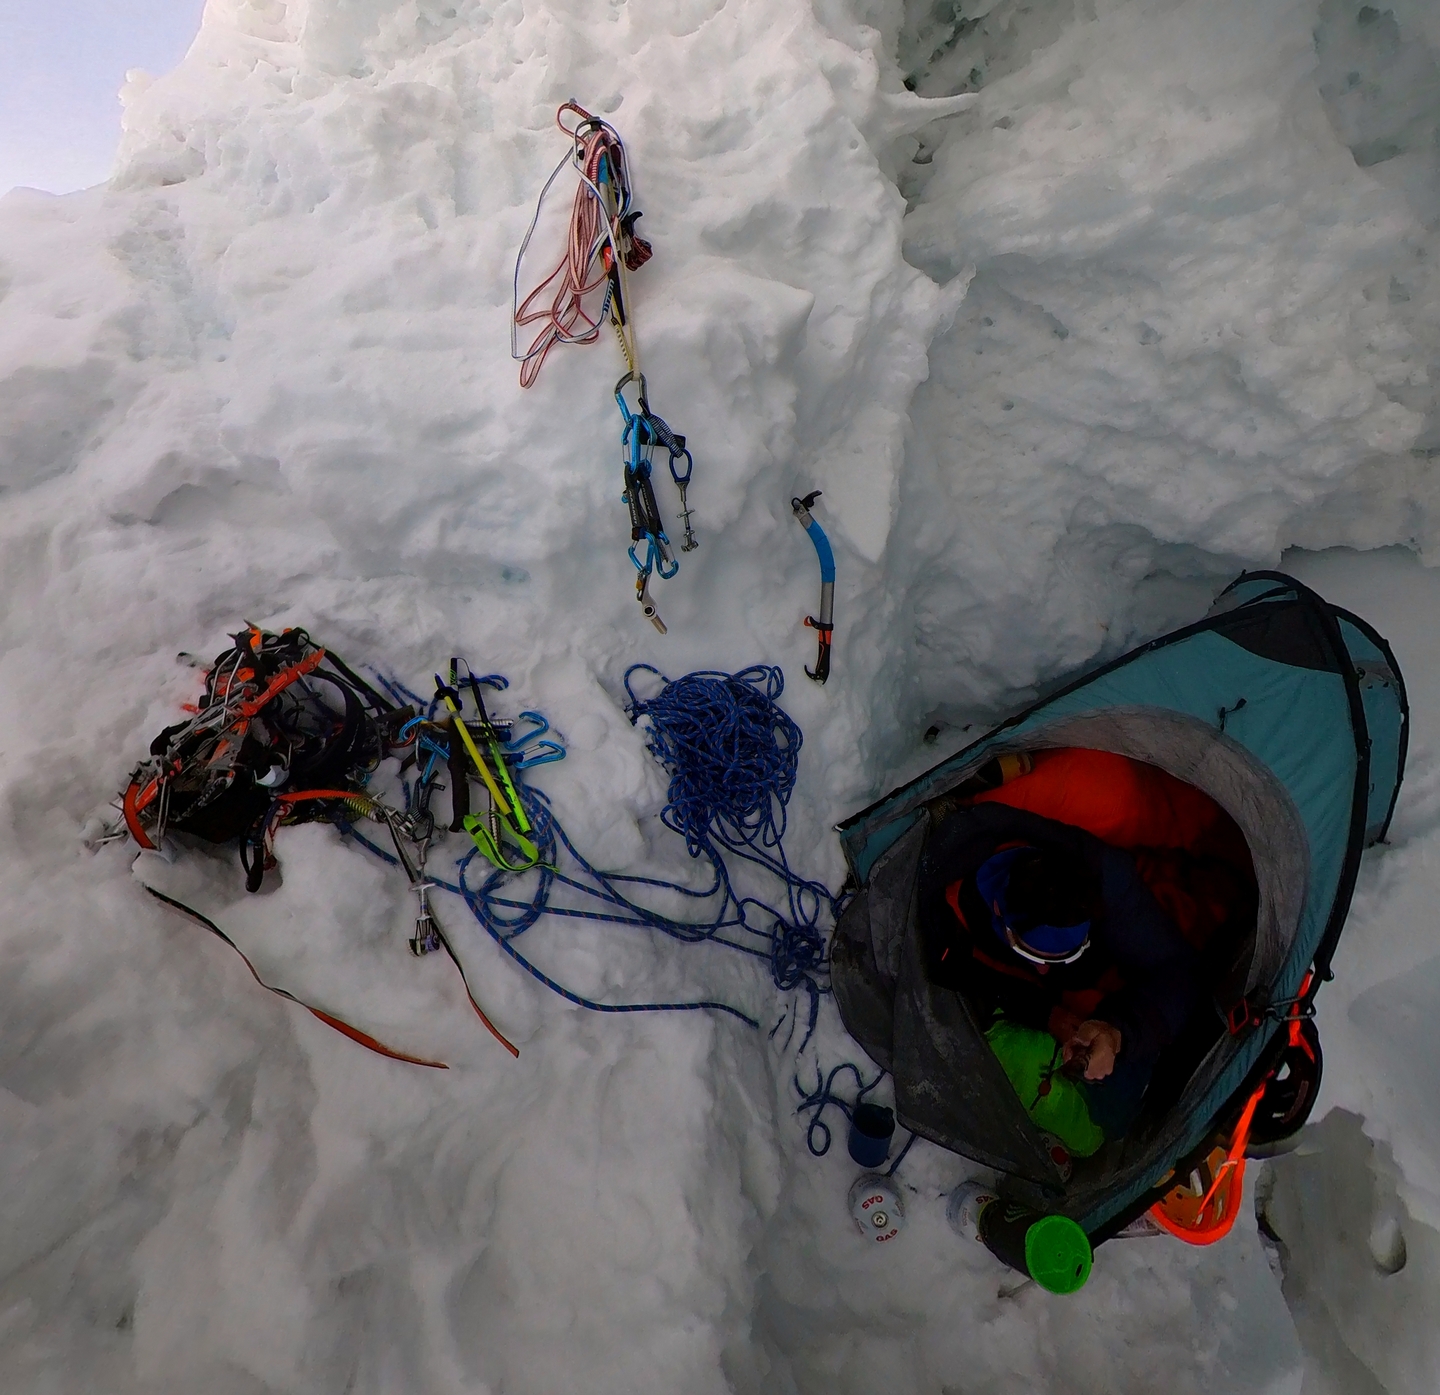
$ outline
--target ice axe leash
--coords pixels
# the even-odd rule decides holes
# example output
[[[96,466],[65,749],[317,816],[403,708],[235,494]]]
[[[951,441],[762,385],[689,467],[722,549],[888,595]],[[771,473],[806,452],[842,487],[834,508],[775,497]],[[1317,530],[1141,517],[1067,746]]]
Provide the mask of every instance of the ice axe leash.
[[[806,616],[805,624],[818,632],[818,655],[815,670],[805,669],[807,676],[822,686],[829,678],[832,645],[835,562],[830,542],[811,510],[822,491],[814,490],[802,498],[792,497],[792,509],[796,518],[806,530],[816,550],[821,572],[821,596],[818,616]]]

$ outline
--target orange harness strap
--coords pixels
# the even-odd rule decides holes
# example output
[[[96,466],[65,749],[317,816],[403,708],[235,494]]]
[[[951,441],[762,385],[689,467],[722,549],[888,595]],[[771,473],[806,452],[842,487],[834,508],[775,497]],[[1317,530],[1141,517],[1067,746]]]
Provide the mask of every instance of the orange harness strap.
[[[1220,1145],[1211,1151],[1199,1170],[1202,1181],[1209,1179],[1202,1192],[1186,1184],[1176,1186],[1150,1208],[1150,1215],[1166,1232],[1192,1245],[1209,1245],[1223,1238],[1232,1228],[1241,1204],[1247,1147],[1254,1116],[1272,1076],[1267,1074],[1250,1096],[1227,1145]],[[1313,970],[1306,975],[1289,1016],[1289,1043],[1303,1047],[1300,1008],[1312,980]]]
[[[1228,1149],[1218,1146],[1201,1165],[1211,1180],[1201,1195],[1188,1185],[1177,1186],[1151,1208],[1151,1216],[1168,1233],[1192,1245],[1209,1245],[1223,1238],[1230,1231],[1239,1212],[1243,1190],[1245,1152],[1254,1115],[1265,1090],[1268,1076],[1251,1095],[1232,1135]]]
[[[260,694],[240,705],[239,712],[246,719],[254,716],[280,692],[303,676],[314,670],[325,658],[326,650],[319,649],[289,668],[281,671]]]
[[[216,923],[191,907],[147,885],[143,888],[153,897],[195,921],[235,951],[258,984],[269,991],[303,1008],[331,1028],[379,1055],[405,1063],[437,1069],[449,1069],[445,1063],[409,1055],[389,1047],[372,1036],[299,998],[285,989],[266,982],[248,957]]]

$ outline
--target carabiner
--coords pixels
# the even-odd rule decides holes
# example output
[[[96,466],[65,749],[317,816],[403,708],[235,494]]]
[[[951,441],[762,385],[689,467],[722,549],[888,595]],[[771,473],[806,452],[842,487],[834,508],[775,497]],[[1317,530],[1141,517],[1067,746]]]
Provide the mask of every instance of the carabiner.
[[[615,397],[628,431],[637,418],[649,416],[645,375],[633,372],[628,372],[618,380],[615,389]],[[637,383],[640,412],[636,413],[631,411],[623,395],[623,389],[632,382]]]
[[[521,735],[515,735],[513,723],[511,738],[502,747],[507,753],[517,752],[526,744],[543,736],[551,729],[547,719],[541,714],[532,710],[524,710],[519,713],[514,723],[524,720],[532,724],[533,729]]]
[[[565,759],[566,753],[565,748],[554,741],[541,739],[551,728],[547,720],[539,713],[527,710],[520,713],[516,721],[524,720],[533,724],[533,729],[519,737],[514,737],[502,747],[510,762],[513,770],[523,770]]]
[[[653,535],[645,534],[645,540],[648,546],[646,559],[643,563],[636,554],[635,548],[636,544],[632,542],[628,550],[629,557],[641,577],[646,579],[655,570],[656,556],[656,545]]]
[[[566,759],[566,749],[555,742],[548,740],[542,740],[512,761],[512,770],[527,770],[537,766]]]
[[[628,550],[630,559],[642,577],[648,577],[653,571],[663,579],[671,579],[678,572],[679,564],[669,549],[669,541],[664,531],[647,533],[642,536],[647,548],[644,562],[636,555],[636,543],[632,543]]]

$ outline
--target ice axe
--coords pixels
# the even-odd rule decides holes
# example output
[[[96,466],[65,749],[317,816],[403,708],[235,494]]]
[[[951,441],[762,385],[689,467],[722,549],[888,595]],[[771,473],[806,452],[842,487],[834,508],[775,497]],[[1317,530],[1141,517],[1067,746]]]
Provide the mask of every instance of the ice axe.
[[[818,617],[806,616],[805,626],[814,628],[818,635],[818,655],[815,670],[805,669],[806,675],[816,682],[823,685],[829,677],[833,626],[833,612],[835,569],[834,555],[827,536],[810,511],[822,492],[816,489],[802,498],[792,497],[792,509],[796,518],[807,531],[816,550],[821,572],[821,596]]]

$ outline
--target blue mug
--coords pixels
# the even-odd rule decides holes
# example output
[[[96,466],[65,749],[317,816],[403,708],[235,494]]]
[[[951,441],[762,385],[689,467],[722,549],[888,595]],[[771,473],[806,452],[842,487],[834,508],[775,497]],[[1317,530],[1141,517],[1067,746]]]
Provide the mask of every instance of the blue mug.
[[[857,1164],[866,1168],[877,1168],[886,1161],[895,1129],[895,1116],[891,1109],[863,1101],[855,1107],[851,1119],[847,1143],[849,1154]]]

